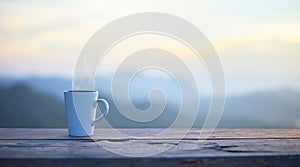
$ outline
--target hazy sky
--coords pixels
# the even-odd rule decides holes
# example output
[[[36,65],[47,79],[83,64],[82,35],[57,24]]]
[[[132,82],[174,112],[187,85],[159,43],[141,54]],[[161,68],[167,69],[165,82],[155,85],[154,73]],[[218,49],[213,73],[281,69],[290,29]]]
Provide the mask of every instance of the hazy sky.
[[[1,0],[0,5],[0,76],[22,77],[27,76],[64,76],[71,77],[73,69],[80,51],[89,38],[102,26],[120,17],[139,12],[160,12],[172,14],[183,18],[195,25],[205,34],[214,46],[223,63],[225,75],[230,87],[234,88],[243,85],[245,89],[253,87],[260,89],[271,87],[290,87],[299,88],[300,82],[300,0],[248,0],[182,1],[136,0],[116,1],[112,0],[102,1],[63,1]]]

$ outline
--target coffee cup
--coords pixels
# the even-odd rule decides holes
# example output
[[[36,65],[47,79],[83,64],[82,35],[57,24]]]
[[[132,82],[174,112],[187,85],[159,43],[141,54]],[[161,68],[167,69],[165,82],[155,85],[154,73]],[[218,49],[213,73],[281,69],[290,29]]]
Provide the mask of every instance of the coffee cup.
[[[108,114],[109,110],[109,106],[108,102],[104,99],[98,98],[98,91],[90,90],[65,90],[64,93],[65,106],[67,115],[68,129],[69,135],[72,136],[90,136],[94,134],[94,131],[95,123],[99,121]],[[102,115],[97,118],[96,119],[96,114],[97,108],[99,103],[102,103],[104,107],[104,111],[101,111]]]

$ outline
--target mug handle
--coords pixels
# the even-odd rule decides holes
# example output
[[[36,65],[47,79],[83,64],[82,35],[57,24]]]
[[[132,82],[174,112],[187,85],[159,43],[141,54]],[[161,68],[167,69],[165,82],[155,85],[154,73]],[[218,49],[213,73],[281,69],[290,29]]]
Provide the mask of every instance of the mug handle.
[[[97,103],[101,103],[102,102],[103,103],[105,107],[105,111],[101,113],[103,114],[102,115],[94,120],[92,123],[93,126],[96,122],[97,122],[101,120],[102,118],[108,114],[109,110],[109,106],[108,102],[104,99],[97,99],[96,101]]]

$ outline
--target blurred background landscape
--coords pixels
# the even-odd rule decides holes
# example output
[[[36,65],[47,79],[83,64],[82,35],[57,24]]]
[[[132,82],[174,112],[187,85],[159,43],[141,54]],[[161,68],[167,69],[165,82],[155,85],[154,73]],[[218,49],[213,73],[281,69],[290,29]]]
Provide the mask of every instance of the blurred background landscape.
[[[122,2],[116,1],[63,1],[56,2],[50,1],[0,1],[0,127],[56,127],[66,127],[66,116],[63,98],[63,91],[72,88],[72,75],[79,54],[84,45],[93,34],[104,25],[120,17],[135,13],[147,11],[169,13],[183,18],[195,25],[204,33],[213,45],[222,62],[226,80],[226,104],[218,127],[255,128],[300,128],[300,9],[299,11],[300,1],[294,0],[260,0],[248,1],[226,0],[208,1],[164,1],[130,0]],[[113,127],[129,128],[134,127],[168,127],[176,117],[178,105],[176,100],[179,95],[175,93],[177,89],[171,82],[154,75],[144,76],[131,90],[133,102],[138,108],[147,108],[146,89],[138,89],[143,92],[141,97],[134,91],[134,87],[140,85],[147,87],[160,87],[167,88],[166,93],[171,102],[167,104],[163,114],[157,119],[144,124],[131,121],[120,114],[114,105],[110,92],[110,78],[113,71],[112,67],[119,57],[114,57],[105,61],[104,66],[99,68],[96,80],[96,90],[100,91],[102,97],[107,98],[112,107],[107,119]],[[209,92],[204,92],[201,96],[199,113],[193,126],[201,127],[209,109],[210,101]],[[193,62],[188,52],[181,51],[171,43],[167,48],[172,48],[189,61]],[[128,45],[140,49],[145,42],[133,42]],[[198,85],[204,90],[210,90],[209,84]],[[115,53],[120,55],[125,52],[121,50]],[[145,43],[150,46],[152,38]]]
[[[62,127],[66,127],[66,116],[63,98],[63,91],[71,88],[71,79],[57,78],[48,78],[44,79],[32,77],[20,80],[1,79],[0,95],[0,109],[1,113],[0,122],[0,127],[44,127],[42,128],[52,127],[57,128]],[[300,105],[299,101],[300,97],[300,92],[282,88],[283,89],[270,90],[228,95],[222,117],[219,123],[218,127],[224,127],[231,128],[235,127],[242,128],[300,128]],[[107,98],[111,106],[111,110],[106,119],[114,127],[123,128],[138,127],[142,128],[153,127],[169,127],[175,118],[178,104],[173,102],[167,105],[163,113],[159,118],[148,123],[139,123],[131,121],[124,117],[116,108],[113,103],[111,95],[107,93],[109,88],[98,87],[97,89],[102,93],[101,97]],[[209,109],[210,101],[209,97],[201,97],[199,113],[195,122],[194,127],[201,127]],[[140,108],[147,108],[147,98],[143,97],[140,102],[137,98],[133,101],[134,105]],[[100,122],[99,127],[103,127]],[[101,78],[102,83],[105,80]],[[175,98],[173,94],[171,97]]]

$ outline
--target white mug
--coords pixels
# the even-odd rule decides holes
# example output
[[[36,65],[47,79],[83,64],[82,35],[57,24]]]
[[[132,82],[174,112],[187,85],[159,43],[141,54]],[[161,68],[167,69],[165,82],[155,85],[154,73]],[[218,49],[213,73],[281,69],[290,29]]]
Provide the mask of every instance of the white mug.
[[[80,90],[68,90],[64,92],[65,104],[67,115],[68,127],[68,131],[70,136],[90,136],[94,134],[94,129],[95,123],[108,114],[109,109],[109,105],[107,101],[104,99],[98,99],[98,91]],[[105,108],[105,111],[101,111],[102,113],[101,117],[96,118],[96,113],[97,107],[100,102],[104,104]]]

